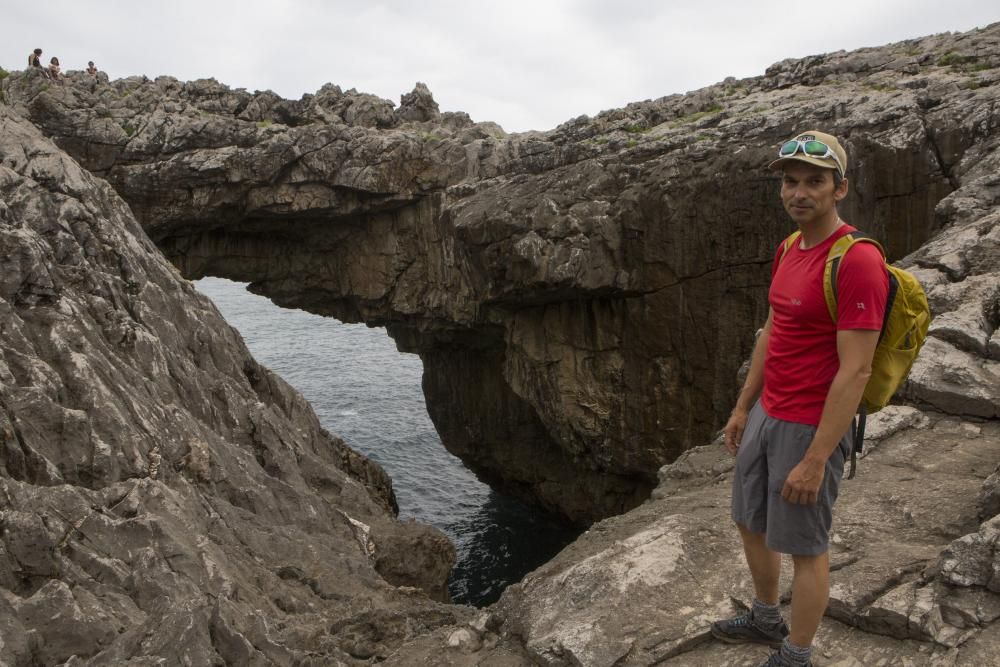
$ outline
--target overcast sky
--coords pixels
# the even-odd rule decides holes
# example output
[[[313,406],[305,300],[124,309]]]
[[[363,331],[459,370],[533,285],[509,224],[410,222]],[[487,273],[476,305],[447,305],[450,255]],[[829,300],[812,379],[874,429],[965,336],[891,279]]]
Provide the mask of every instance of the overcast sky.
[[[83,69],[91,58],[112,77],[170,74],[185,81],[210,76],[230,86],[272,91],[296,99],[328,82],[398,101],[418,81],[426,82],[443,111],[466,111],[476,121],[494,120],[509,131],[544,130],[582,114],[591,115],[635,101],[694,90],[732,76],[739,78],[763,74],[767,66],[782,59],[888,43],[945,31],[964,31],[1000,20],[999,0],[823,0],[816,2],[709,0],[506,0],[500,3],[471,0],[304,0],[234,1],[192,0],[4,1],[0,34],[0,67],[23,70],[30,49],[43,47],[45,60],[58,55],[64,69]]]

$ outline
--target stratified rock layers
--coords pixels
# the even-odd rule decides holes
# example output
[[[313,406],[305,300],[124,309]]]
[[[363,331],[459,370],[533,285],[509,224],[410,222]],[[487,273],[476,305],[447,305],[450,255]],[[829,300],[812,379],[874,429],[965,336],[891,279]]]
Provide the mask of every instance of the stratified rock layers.
[[[709,620],[731,611],[751,593],[737,537],[726,527],[730,462],[717,446],[693,448],[660,471],[655,491],[638,509],[601,522],[474,619],[468,610],[431,602],[440,597],[452,547],[437,532],[392,520],[392,490],[383,472],[322,430],[304,400],[248,356],[237,335],[171,268],[149,238],[189,277],[214,274],[251,282],[279,304],[388,327],[401,348],[421,353],[431,413],[447,445],[492,483],[534,497],[584,522],[637,504],[657,481],[655,469],[689,445],[703,443],[728,411],[736,370],[763,318],[771,252],[788,229],[765,167],[775,145],[794,131],[820,126],[844,137],[850,153],[852,194],[841,212],[921,276],[937,319],[898,404],[873,417],[858,479],[845,483],[836,516],[830,613],[818,638],[817,664],[988,665],[1000,651],[1000,27],[782,63],[751,79],[577,119],[550,132],[507,136],[498,127],[440,111],[420,84],[396,110],[388,101],[329,86],[297,102],[231,90],[212,81],[70,79],[58,87],[28,73],[0,80],[0,657],[11,664],[656,665],[714,666],[755,661],[752,649],[707,643]]]
[[[229,89],[208,80],[184,85],[170,78],[98,82],[80,79],[61,89],[41,91],[17,80],[6,87],[7,97],[66,150],[113,185],[160,248],[190,279],[211,274],[245,281],[278,304],[387,327],[401,348],[422,355],[428,408],[447,447],[495,486],[534,498],[584,523],[640,503],[655,483],[655,470],[717,430],[731,406],[736,369],[752,348],[753,331],[766,317],[765,291],[774,247],[790,230],[766,166],[777,144],[795,131],[819,126],[843,137],[849,152],[852,193],[841,211],[847,220],[884,240],[894,259],[914,251],[949,221],[933,212],[996,143],[996,25],[986,30],[777,64],[765,75],[576,119],[550,132],[507,136],[493,123],[473,124],[464,114],[440,113],[424,85],[405,96],[402,107],[332,86],[296,102]]]
[[[381,469],[323,430],[305,399],[251,358],[238,334],[153,245],[128,208],[105,181],[84,170],[29,123],[0,104],[0,663],[6,665],[121,664],[148,664],[153,659],[179,664],[351,664],[387,654],[406,638],[462,617],[462,610],[431,601],[447,601],[446,580],[455,550],[441,533],[419,524],[396,522],[391,482]]]

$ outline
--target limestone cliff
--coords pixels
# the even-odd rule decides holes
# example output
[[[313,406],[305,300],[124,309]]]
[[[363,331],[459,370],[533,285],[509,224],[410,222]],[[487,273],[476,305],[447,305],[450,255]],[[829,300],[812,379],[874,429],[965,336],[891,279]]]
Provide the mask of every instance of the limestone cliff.
[[[930,240],[902,261],[921,277],[936,317],[926,345],[897,404],[872,417],[857,479],[843,483],[832,535],[830,604],[817,640],[813,663],[823,667],[901,666],[974,667],[996,664],[1000,649],[1000,515],[1000,219],[1000,120],[996,105],[1000,71],[1000,30],[995,26],[987,31],[928,39],[884,49],[780,64],[770,71],[777,85],[794,77],[815,84],[804,90],[814,96],[831,90],[808,74],[816,66],[820,78],[857,71],[857,63],[936,46],[935,62],[968,67],[978,78],[964,90],[987,91],[980,106],[957,87],[952,92],[965,102],[949,104],[933,78],[923,80],[926,137],[936,136],[942,174],[953,190],[925,215]],[[694,667],[760,664],[768,655],[764,647],[730,646],[710,640],[710,621],[742,611],[753,596],[738,537],[728,518],[732,462],[719,441],[692,449],[659,471],[659,483],[650,500],[635,510],[597,523],[557,557],[509,589],[488,615],[467,625],[441,629],[410,644],[389,659],[389,665],[413,664],[414,656],[441,655],[436,664],[465,667],[502,659],[490,645],[499,638],[522,642],[531,664],[554,666],[671,665]],[[879,133],[884,146],[898,139],[896,159],[885,164],[884,179],[899,171],[914,176],[904,113],[896,132]],[[865,107],[876,128],[884,119],[884,97],[879,106]],[[929,129],[960,122],[947,141]],[[892,206],[913,207],[913,192],[902,192]],[[790,580],[782,581],[784,604],[789,600]],[[919,69],[892,81],[898,87]],[[959,140],[966,149],[940,148]],[[907,94],[896,90],[888,99],[902,100]],[[864,194],[866,176],[855,175]]]
[[[463,113],[441,113],[421,85],[396,109],[387,101],[329,86],[296,102],[228,88],[210,80],[183,84],[167,77],[109,82],[77,77],[55,87],[14,75],[3,84],[7,99],[90,171],[105,178],[125,200],[152,239],[189,279],[211,274],[246,281],[281,305],[387,327],[399,346],[422,356],[428,409],[447,447],[493,485],[539,500],[583,522],[625,510],[648,496],[658,467],[711,436],[731,407],[735,371],[750,349],[754,329],[762,320],[772,249],[789,230],[766,165],[778,143],[796,130],[819,125],[844,137],[851,157],[852,193],[842,210],[847,220],[884,240],[894,259],[915,251],[948,221],[934,207],[975,175],[980,159],[995,143],[997,25],[985,30],[779,63],[763,75],[572,120],[550,132],[507,136],[493,123],[473,123]]]
[[[16,663],[117,664],[154,658],[288,664],[611,665],[719,665],[753,658],[705,641],[708,620],[746,599],[748,585],[726,511],[728,461],[716,448],[694,450],[655,473],[689,447],[708,442],[731,405],[736,372],[764,315],[771,252],[788,230],[767,164],[778,142],[796,130],[819,125],[844,137],[853,162],[844,218],[873,233],[924,280],[937,320],[901,400],[873,425],[870,451],[838,511],[832,617],[819,641],[828,664],[989,664],[997,646],[997,533],[1000,394],[1000,124],[1000,30],[1000,23],[983,30],[778,63],[764,75],[573,120],[550,132],[506,136],[497,126],[439,110],[420,85],[400,105],[331,86],[296,102],[227,88],[212,81],[68,79],[63,87],[17,72],[0,83],[0,242],[2,248],[3,554],[0,569],[0,634]],[[449,548],[433,531],[392,521],[390,487],[380,471],[321,430],[302,399],[250,359],[238,338],[164,261],[150,240],[189,278],[212,274],[245,281],[280,304],[387,327],[399,345],[423,358],[428,407],[446,445],[486,479],[588,521],[649,501],[625,515],[596,523],[579,541],[511,590],[484,616],[434,603],[405,583],[439,594]]]
[[[323,430],[305,399],[251,358],[239,336],[155,248],[126,205],[103,180],[87,172],[26,121],[0,103],[0,664],[9,666],[71,664],[150,664],[151,659],[180,664],[350,664],[388,653],[409,636],[463,617],[463,610],[432,602],[447,600],[445,584],[455,549],[440,532],[414,523],[397,523],[391,482],[380,468]]]

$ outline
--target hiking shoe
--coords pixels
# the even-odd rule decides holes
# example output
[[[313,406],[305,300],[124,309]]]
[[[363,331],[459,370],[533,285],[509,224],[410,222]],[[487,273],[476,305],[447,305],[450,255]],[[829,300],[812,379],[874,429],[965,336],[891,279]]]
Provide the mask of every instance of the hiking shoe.
[[[711,633],[715,638],[727,643],[756,643],[768,645],[774,648],[779,648],[789,631],[783,619],[777,626],[770,628],[758,626],[753,620],[749,612],[743,615],[731,619],[727,619],[714,622],[711,627]],[[781,666],[781,663],[774,663]]]
[[[758,667],[794,667],[792,664],[786,661],[781,657],[780,652],[775,652],[770,655],[767,661],[766,661]],[[810,660],[805,667],[812,667],[813,664]]]

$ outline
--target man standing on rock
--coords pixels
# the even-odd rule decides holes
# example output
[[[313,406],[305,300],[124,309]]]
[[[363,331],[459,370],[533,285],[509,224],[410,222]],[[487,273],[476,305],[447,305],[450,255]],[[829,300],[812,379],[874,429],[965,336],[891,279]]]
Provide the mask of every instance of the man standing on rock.
[[[725,447],[736,456],[731,513],[739,529],[756,594],[749,613],[712,624],[712,634],[727,643],[756,642],[779,648],[762,666],[810,666],[811,644],[827,605],[829,590],[828,538],[845,459],[852,448],[851,424],[867,382],[887,300],[888,278],[880,252],[873,244],[857,243],[842,259],[836,279],[837,319],[832,321],[824,297],[824,264],[835,240],[854,229],[839,218],[837,205],[848,193],[846,152],[834,136],[810,130],[784,143],[769,168],[782,171],[781,198],[785,209],[802,234],[785,253],[783,243],[775,255],[769,296],[770,312],[753,351],[749,372],[724,431]],[[791,554],[794,566],[789,630],[778,611],[781,554]]]

